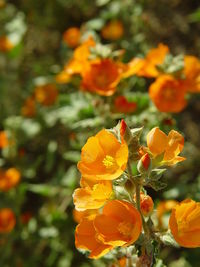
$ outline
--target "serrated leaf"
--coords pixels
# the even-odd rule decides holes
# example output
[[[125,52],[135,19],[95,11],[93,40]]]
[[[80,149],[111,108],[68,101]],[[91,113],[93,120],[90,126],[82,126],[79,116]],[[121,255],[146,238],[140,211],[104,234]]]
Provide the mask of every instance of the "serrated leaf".
[[[158,191],[163,189],[168,185],[164,182],[160,181],[149,181],[146,185],[150,187],[156,191]]]
[[[158,181],[166,170],[167,169],[153,169],[150,174],[149,179],[149,180],[154,181]]]
[[[170,245],[174,247],[177,247],[178,249],[179,246],[177,242],[176,242],[171,234],[171,232],[170,234],[169,232],[165,234],[160,237],[160,238],[165,245]]]

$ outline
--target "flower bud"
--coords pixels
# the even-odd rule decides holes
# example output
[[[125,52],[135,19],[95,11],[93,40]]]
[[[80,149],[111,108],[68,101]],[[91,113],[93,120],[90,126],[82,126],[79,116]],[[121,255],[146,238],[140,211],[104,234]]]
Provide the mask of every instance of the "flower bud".
[[[140,205],[141,211],[144,216],[149,216],[153,210],[154,204],[152,198],[148,195],[143,194],[145,193],[140,193]],[[134,199],[136,199],[136,196],[134,196]]]
[[[120,123],[120,135],[121,141],[123,144],[124,140],[128,145],[132,139],[132,136],[130,128],[127,126],[126,122],[122,119]]]
[[[141,173],[146,173],[150,172],[151,168],[151,159],[148,153],[147,153],[143,155],[140,159],[138,163],[137,168],[140,174]]]

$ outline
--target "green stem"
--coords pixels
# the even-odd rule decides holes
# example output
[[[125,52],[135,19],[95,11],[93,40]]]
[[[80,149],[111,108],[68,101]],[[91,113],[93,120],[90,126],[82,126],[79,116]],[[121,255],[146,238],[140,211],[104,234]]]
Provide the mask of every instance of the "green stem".
[[[149,234],[150,232],[147,225],[145,220],[141,211],[140,202],[140,196],[141,186],[136,179],[135,180],[132,174],[131,164],[129,160],[128,162],[128,172],[130,176],[132,181],[134,182],[136,193],[136,206],[140,214],[142,219],[142,223],[144,231],[148,238],[149,240]],[[131,197],[132,199],[132,196]]]

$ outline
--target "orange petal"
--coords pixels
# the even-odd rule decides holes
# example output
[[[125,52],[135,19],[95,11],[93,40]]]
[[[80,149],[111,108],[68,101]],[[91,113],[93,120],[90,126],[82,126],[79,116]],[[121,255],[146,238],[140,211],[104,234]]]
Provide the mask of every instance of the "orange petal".
[[[155,156],[163,153],[166,148],[167,144],[167,138],[166,134],[157,127],[154,127],[147,135],[147,145],[151,153]]]

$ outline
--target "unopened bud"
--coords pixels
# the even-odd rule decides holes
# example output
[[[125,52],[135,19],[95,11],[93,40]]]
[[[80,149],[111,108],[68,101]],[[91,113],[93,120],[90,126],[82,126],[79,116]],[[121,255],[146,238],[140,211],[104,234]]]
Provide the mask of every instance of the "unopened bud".
[[[139,172],[140,173],[146,173],[150,172],[151,168],[151,159],[148,153],[147,153],[141,157],[138,163],[137,168]]]
[[[122,119],[120,123],[120,134],[121,142],[123,143],[124,140],[127,144],[128,146],[131,140],[132,140],[132,136],[130,128],[127,126],[126,122]]]
[[[148,216],[152,213],[154,205],[152,198],[148,195],[143,194],[145,193],[140,193],[140,207],[141,211],[144,216]],[[136,200],[136,196],[134,196],[135,201]]]

